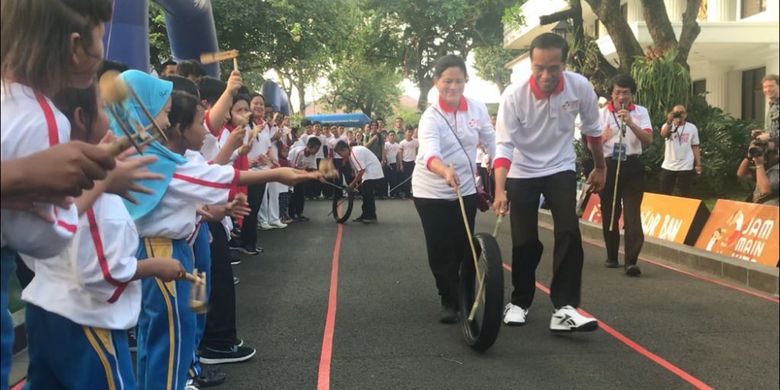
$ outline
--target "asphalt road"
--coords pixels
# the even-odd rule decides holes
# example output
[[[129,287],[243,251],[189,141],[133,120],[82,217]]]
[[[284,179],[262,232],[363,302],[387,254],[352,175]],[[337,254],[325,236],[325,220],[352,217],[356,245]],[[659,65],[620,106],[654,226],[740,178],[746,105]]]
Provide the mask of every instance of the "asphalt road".
[[[586,242],[582,308],[609,327],[592,333],[554,335],[548,329],[552,306],[544,290],[551,278],[552,232],[541,227],[540,236],[546,249],[536,275],[542,286],[531,309],[527,326],[514,328],[503,327],[494,346],[484,354],[474,352],[463,342],[459,326],[438,324],[439,301],[428,265],[420,222],[411,201],[390,200],[378,202],[378,225],[345,224],[341,236],[332,327],[331,359],[322,356],[338,227],[328,215],[330,202],[308,201],[305,214],[312,220],[280,230],[260,232],[260,243],[267,250],[259,256],[243,256],[243,262],[233,268],[242,281],[237,287],[239,336],[259,351],[250,362],[220,366],[229,375],[223,389],[427,389],[672,389],[693,387],[692,382],[716,388],[779,389],[780,337],[778,303],[731,289],[641,261],[642,278],[627,278],[620,270],[603,268],[604,248]],[[507,220],[498,238],[505,264],[511,267],[511,242]],[[495,220],[491,214],[479,214],[477,231],[492,232]],[[505,272],[506,300],[511,292],[510,272]],[[356,201],[353,216],[359,214],[360,201]]]

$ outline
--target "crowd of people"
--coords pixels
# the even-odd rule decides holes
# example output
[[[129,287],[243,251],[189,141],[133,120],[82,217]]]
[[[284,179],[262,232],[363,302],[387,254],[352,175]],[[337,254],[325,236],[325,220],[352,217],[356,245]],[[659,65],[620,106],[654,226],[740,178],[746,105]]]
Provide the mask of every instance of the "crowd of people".
[[[506,325],[524,325],[535,293],[535,271],[545,250],[538,236],[538,202],[543,195],[555,222],[551,297],[554,309],[549,326],[552,331],[591,331],[599,328],[596,320],[579,312],[583,250],[575,204],[577,182],[573,136],[576,118],[593,159],[587,177],[590,190],[601,194],[608,267],[617,267],[620,236],[610,223],[624,213],[626,225],[625,274],[640,276],[636,261],[644,239],[638,212],[644,189],[638,156],[654,136],[647,110],[633,101],[637,85],[628,74],[611,80],[609,103],[600,112],[593,87],[585,77],[565,70],[568,48],[564,38],[548,32],[531,42],[532,77],[510,87],[503,96],[497,116],[490,116],[484,104],[462,95],[468,76],[464,59],[448,54],[437,61],[433,81],[440,98],[423,112],[418,128],[396,117],[390,129],[379,118],[359,129],[314,122],[293,126],[288,118],[243,85],[240,71],[234,70],[225,82],[207,75],[197,61],[165,62],[158,77],[103,59],[103,24],[113,17],[110,0],[30,0],[2,2],[2,330],[2,390],[7,388],[14,329],[8,311],[8,284],[18,265],[23,288],[30,364],[26,375],[29,388],[197,388],[222,383],[226,374],[207,365],[248,361],[257,351],[241,339],[236,325],[235,252],[259,255],[258,230],[280,229],[310,220],[304,213],[306,200],[329,199],[359,190],[363,211],[354,221],[369,224],[378,222],[376,198],[412,198],[423,228],[429,264],[441,301],[440,322],[457,323],[459,267],[468,242],[457,199],[462,197],[466,222],[473,229],[477,208],[511,215],[513,293],[503,315]],[[667,141],[663,188],[684,185],[688,171],[702,172],[695,125],[685,122],[685,106],[675,106],[660,133]],[[777,193],[777,76],[764,80],[774,84],[770,130],[757,133],[739,174],[756,176],[756,200]],[[208,314],[194,311],[193,283],[204,284],[210,307]],[[128,129],[146,129],[133,147],[124,141]],[[131,347],[137,348],[135,366],[131,361]],[[144,146],[144,157],[131,155]],[[764,156],[773,168],[764,171]]]

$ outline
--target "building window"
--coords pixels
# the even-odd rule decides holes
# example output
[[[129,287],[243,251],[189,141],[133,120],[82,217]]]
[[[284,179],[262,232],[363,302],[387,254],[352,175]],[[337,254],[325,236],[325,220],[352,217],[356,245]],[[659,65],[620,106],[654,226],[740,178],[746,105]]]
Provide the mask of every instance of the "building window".
[[[597,18],[594,22],[593,27],[593,31],[592,36],[594,39],[598,39],[599,38],[599,34],[600,22]]]
[[[746,18],[762,12],[766,11],[766,0],[741,0],[741,18]]]
[[[620,6],[621,15],[622,14],[624,18],[624,19],[628,20],[628,3],[625,3]]]
[[[766,67],[748,70],[742,72],[742,120],[752,120],[763,121],[764,117],[764,98],[762,90],[762,79],[766,73]]]

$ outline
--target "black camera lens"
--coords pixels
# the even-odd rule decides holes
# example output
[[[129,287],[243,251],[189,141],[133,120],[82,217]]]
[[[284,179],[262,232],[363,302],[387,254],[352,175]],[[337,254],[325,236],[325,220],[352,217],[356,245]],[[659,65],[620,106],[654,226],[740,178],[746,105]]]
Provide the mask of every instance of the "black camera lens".
[[[677,119],[682,117],[682,113],[680,112],[673,112],[672,115],[673,118]]]

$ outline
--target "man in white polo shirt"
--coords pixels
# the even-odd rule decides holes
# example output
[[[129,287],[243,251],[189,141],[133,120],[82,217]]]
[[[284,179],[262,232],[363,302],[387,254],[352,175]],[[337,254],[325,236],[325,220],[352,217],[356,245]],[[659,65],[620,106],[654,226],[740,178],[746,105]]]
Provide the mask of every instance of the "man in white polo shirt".
[[[564,71],[568,48],[564,39],[554,33],[544,33],[533,40],[530,49],[532,75],[530,79],[512,86],[505,91],[499,108],[497,121],[495,170],[496,192],[493,208],[497,214],[505,214],[511,204],[512,252],[512,280],[514,288],[510,303],[505,307],[504,322],[508,325],[523,325],[535,291],[535,270],[541,258],[543,246],[538,237],[538,210],[540,195],[544,195],[553,215],[555,244],[553,256],[553,276],[550,295],[555,310],[550,322],[550,331],[592,331],[598,328],[598,322],[579,313],[583,251],[576,210],[576,195],[575,153],[573,141],[575,118],[580,115],[582,123],[581,131],[588,139],[595,166],[588,179],[594,192],[602,190],[605,179],[605,162],[602,149],[597,97],[591,84],[582,75]]]
[[[701,174],[702,170],[698,130],[694,124],[687,121],[686,107],[682,105],[676,105],[671,112],[667,114],[667,122],[660,128],[660,134],[665,140],[665,150],[661,176],[661,194],[672,195],[676,186],[679,190],[679,196],[686,197],[690,196],[689,188],[696,176]]]
[[[335,152],[339,154],[345,161],[349,161],[355,175],[348,187],[355,188],[359,185],[362,198],[362,215],[352,221],[369,224],[377,222],[377,218],[374,195],[375,187],[381,183],[384,177],[381,164],[379,160],[372,151],[362,146],[349,146],[345,141],[339,141],[335,147]]]

